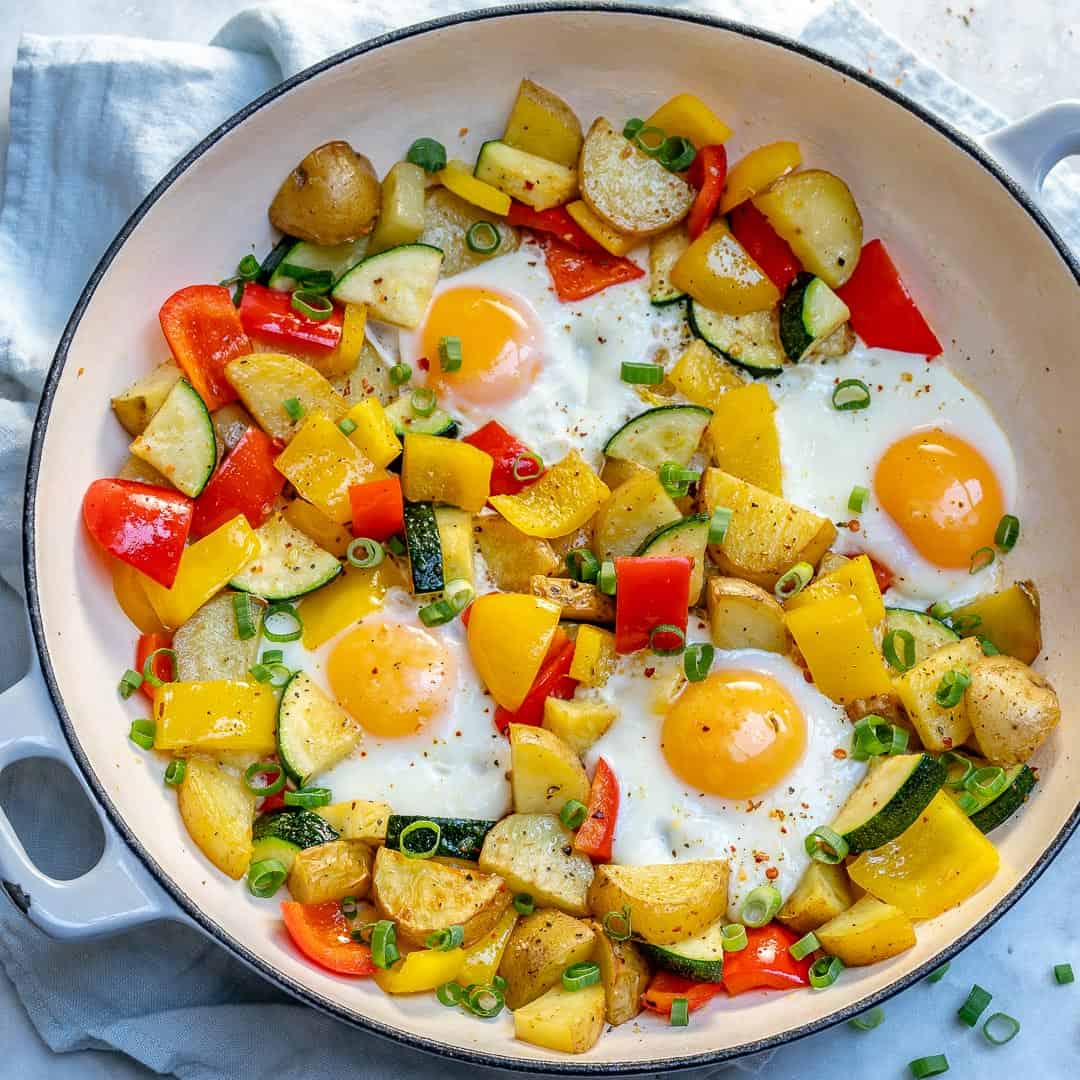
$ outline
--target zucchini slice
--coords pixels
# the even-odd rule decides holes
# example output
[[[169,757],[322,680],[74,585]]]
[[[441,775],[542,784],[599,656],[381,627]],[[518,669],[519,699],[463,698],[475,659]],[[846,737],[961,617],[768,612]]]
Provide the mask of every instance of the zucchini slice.
[[[920,611],[900,608],[885,608],[885,631],[902,630],[911,634],[915,643],[915,664],[919,663],[943,646],[960,641],[959,635],[943,622],[926,613]]]
[[[440,436],[450,438],[456,438],[458,431],[458,422],[443,409],[438,407],[428,416],[422,416],[413,411],[410,393],[405,393],[386,407],[386,414],[398,436],[403,436],[410,433]]]
[[[280,514],[275,514],[255,531],[260,542],[259,553],[229,582],[232,588],[270,600],[285,600],[305,595],[326,584],[341,572],[341,566],[336,557],[320,547],[304,533],[294,527]]]
[[[566,203],[575,195],[578,185],[577,170],[513,147],[500,140],[489,140],[481,146],[474,170],[474,176],[538,211]]]
[[[1037,781],[1036,773],[1027,764],[1019,764],[1006,769],[1006,785],[999,795],[990,800],[980,803],[969,815],[970,820],[984,834],[988,833],[1005,822],[1023,805],[1034,788]],[[963,792],[946,789],[950,795],[958,799]]]
[[[705,557],[711,517],[707,514],[697,514],[660,527],[644,540],[635,553],[639,556],[688,556],[694,560],[690,586],[690,604],[697,603],[704,581]]]
[[[722,982],[724,952],[722,930],[725,920],[719,920],[694,937],[675,944],[661,946],[639,941],[639,947],[656,962],[658,966],[680,976],[699,982]]]
[[[847,841],[851,855],[876,848],[898,836],[910,826],[941,788],[946,776],[946,767],[937,759],[926,752],[876,758],[861,782],[850,795],[830,827]]]
[[[208,483],[217,462],[217,447],[210,414],[200,396],[186,379],[180,379],[174,385],[143,431],[130,445],[131,454],[157,469],[181,492],[191,497],[197,497]]]
[[[700,405],[681,404],[660,406],[649,410],[629,420],[609,438],[603,449],[608,457],[631,461],[648,469],[655,470],[668,461],[685,466],[697,450],[705,429],[713,415],[712,410]]]
[[[688,321],[691,332],[722,357],[758,377],[780,374],[786,358],[778,336],[772,310],[733,315],[713,311],[691,299],[688,305]]]
[[[330,271],[331,276],[330,285],[335,285],[348,270],[364,257],[371,237],[366,235],[355,241],[333,246],[325,246],[303,241],[295,243],[276,266],[269,280],[269,287],[274,290],[291,292],[300,287],[300,282],[285,272],[286,266],[318,271]]]
[[[300,845],[277,836],[267,835],[253,842],[252,853],[252,863],[258,862],[269,859],[274,859],[282,863],[287,873],[291,870],[295,859],[302,849]]]
[[[406,503],[404,507],[404,527],[406,544],[409,556],[414,594],[423,594],[441,591],[445,585],[441,541],[437,519],[431,503]]]
[[[792,282],[781,302],[779,320],[780,341],[789,358],[797,361],[818,341],[830,335],[850,318],[850,311],[844,303],[823,280],[803,271]]]
[[[438,280],[443,259],[443,252],[434,246],[413,243],[399,246],[366,258],[344,274],[332,291],[333,299],[342,302],[366,304],[372,318],[409,329],[419,326]]]
[[[415,822],[429,821],[440,826],[440,840],[435,854],[459,858],[474,862],[478,860],[486,835],[498,822],[491,820],[417,816],[391,814],[387,821],[385,846],[401,851],[400,837],[404,829]]]
[[[277,728],[277,742],[279,759],[286,772],[301,786],[314,776],[328,769],[348,755],[360,742],[362,735],[359,725],[339,706],[304,672],[297,671],[283,689],[278,709]]]
[[[299,850],[339,839],[339,832],[315,812],[304,809],[286,809],[260,815],[253,823],[252,836],[254,841],[274,840],[292,845]]]
[[[685,299],[686,293],[674,285],[669,278],[671,269],[689,245],[689,238],[684,228],[678,227],[654,237],[650,242],[649,255],[649,294],[651,303],[656,306],[666,306]]]

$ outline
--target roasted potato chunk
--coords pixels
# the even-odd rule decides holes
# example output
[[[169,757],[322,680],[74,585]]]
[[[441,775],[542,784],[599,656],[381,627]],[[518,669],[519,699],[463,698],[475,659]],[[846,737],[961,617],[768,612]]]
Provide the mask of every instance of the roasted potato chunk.
[[[967,705],[970,689],[955,707],[943,708],[936,700],[936,692],[946,672],[953,669],[969,671],[982,656],[981,648],[975,639],[966,639],[941,648],[893,681],[894,686],[923,746],[930,751],[940,752],[958,747],[968,740],[972,730]]]
[[[1027,761],[1049,735],[1060,719],[1061,712],[1057,694],[1045,678],[1014,657],[998,655],[977,659],[970,667],[971,683],[966,692],[966,714],[980,752],[994,764],[1007,766]]]
[[[541,909],[519,920],[504,951],[498,972],[507,982],[506,1003],[509,1008],[516,1009],[534,1000],[561,981],[562,972],[572,964],[590,959],[596,940],[596,932],[588,921],[576,918],[555,909]]]
[[[916,935],[910,919],[902,910],[867,894],[848,909],[817,928],[815,933],[824,950],[829,954],[837,957],[847,966],[862,966],[872,964],[895,956],[916,944]]]
[[[349,800],[316,808],[315,812],[330,824],[340,835],[342,840],[358,840],[374,846],[384,843],[387,831],[388,819],[391,813],[390,805],[382,802],[362,800]]]
[[[615,599],[601,592],[595,585],[566,578],[549,577],[535,574],[531,579],[530,590],[534,595],[542,597],[560,605],[562,621],[583,622],[609,625],[615,622]]]
[[[557,735],[578,754],[583,755],[607,730],[619,714],[614,707],[599,701],[584,699],[565,700],[549,696],[545,701],[542,727]]]
[[[112,407],[118,420],[127,432],[133,436],[141,435],[151,419],[181,376],[181,371],[175,361],[169,360],[159,365],[147,375],[142,377],[120,394],[112,398]]]
[[[559,96],[528,79],[522,79],[503,137],[504,142],[516,148],[568,167],[576,167],[583,140],[581,124],[570,106]]]
[[[173,646],[176,656],[176,678],[181,681],[233,680],[248,681],[251,667],[256,663],[259,644],[258,634],[244,641],[238,635],[232,592],[224,591],[207,602],[174,633]],[[260,621],[265,602],[253,595],[249,600],[253,607],[256,626]]]
[[[645,470],[636,473],[613,490],[609,499],[598,511],[593,522],[593,547],[597,557],[602,561],[634,554],[645,540],[661,527],[681,519],[682,515],[654,472]]]
[[[513,1015],[516,1038],[530,1044],[565,1053],[583,1053],[592,1048],[603,1032],[605,1004],[604,988],[598,983],[577,991],[568,991],[560,983],[531,1003],[515,1011]]]
[[[252,825],[255,815],[255,795],[249,792],[238,777],[224,770],[212,758],[200,755],[190,755],[187,760],[184,778],[178,790],[178,804],[180,815],[191,838],[203,853],[217,868],[230,877],[239,880],[246,873],[252,857]]]
[[[515,812],[520,813],[557,814],[568,800],[588,801],[589,779],[575,751],[557,735],[546,728],[512,723],[509,729],[511,752],[511,782]]]
[[[708,580],[706,591],[706,600],[712,641],[720,649],[750,648],[785,654],[791,650],[791,641],[787,629],[784,609],[773,596],[758,586],[737,578],[715,577]]]
[[[441,271],[443,277],[449,277],[495,257],[516,250],[520,244],[519,232],[498,215],[486,212],[443,187],[428,190],[425,202],[425,226],[418,242],[438,247],[445,253]],[[499,233],[499,246],[490,254],[474,252],[467,246],[465,236],[471,226],[481,219],[491,224]]]
[[[799,934],[805,935],[848,909],[852,904],[854,899],[846,871],[842,866],[812,861],[803,875],[795,889],[777,915],[777,919]]]
[[[643,953],[632,940],[615,941],[604,934],[601,924],[593,923],[596,936],[596,944],[594,958],[601,968],[601,981],[605,994],[605,1010],[607,1023],[616,1026],[634,1018],[642,1010],[641,997],[645,990],[651,975],[649,965]]]
[[[370,161],[355,151],[347,142],[338,140],[326,143],[309,152],[284,180],[268,210],[271,223],[283,233],[321,245],[335,245],[354,240],[371,232],[380,209],[381,187]]]
[[[348,895],[365,897],[371,884],[372,855],[370,848],[361,841],[340,839],[300,850],[295,856],[288,880],[288,887],[292,898],[302,903],[320,903],[331,900],[339,900]]]
[[[560,561],[548,540],[527,536],[497,514],[482,514],[473,517],[473,531],[478,548],[497,587],[508,592],[529,592],[534,576],[551,574],[559,568]]]

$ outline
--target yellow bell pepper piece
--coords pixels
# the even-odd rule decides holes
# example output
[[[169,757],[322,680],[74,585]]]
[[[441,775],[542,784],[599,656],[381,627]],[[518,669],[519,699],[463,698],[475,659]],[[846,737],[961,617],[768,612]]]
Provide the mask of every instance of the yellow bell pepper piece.
[[[490,491],[490,480],[494,462],[490,455],[468,444],[431,435],[409,434],[404,437],[404,453],[401,472],[402,486],[405,499],[412,502],[427,501],[446,503],[474,513],[480,511],[487,502]]]
[[[584,525],[609,498],[612,493],[575,449],[547,471],[542,478],[515,495],[499,495],[491,498],[491,505],[508,521],[526,535],[548,539],[565,536]]]
[[[700,235],[677,260],[670,273],[672,283],[708,308],[719,312],[740,315],[770,309],[781,299],[777,288],[722,222],[717,222]]]
[[[510,211],[511,197],[491,185],[474,177],[472,167],[460,160],[451,160],[437,175],[438,180],[450,191],[466,201],[489,212],[505,216]]]
[[[787,610],[792,611],[830,596],[853,594],[857,597],[867,623],[872,629],[878,626],[885,617],[885,608],[870,558],[864,554],[851,559],[835,570],[819,578],[801,592],[790,598],[785,604]]]
[[[269,753],[275,749],[275,733],[277,705],[275,693],[268,685],[227,680],[168,682],[157,689],[154,706],[155,730],[155,749],[176,751],[190,749],[211,754],[220,751],[247,751],[260,754]]]
[[[693,403],[713,409],[720,397],[728,390],[746,385],[733,366],[721,360],[699,339],[695,339],[684,351],[669,373],[668,378],[677,391]]]
[[[295,528],[302,532],[325,550],[339,558],[346,557],[348,547],[353,538],[348,528],[343,525],[330,520],[321,510],[302,499],[297,498],[288,504],[282,512],[284,519]]]
[[[354,485],[381,478],[385,475],[344,435],[336,424],[321,413],[315,412],[307,417],[286,448],[275,460],[275,466],[297,490],[303,498],[312,503],[332,521],[342,523],[352,519],[349,488]]]
[[[149,580],[132,566],[114,558],[111,562],[112,583],[114,595],[119,605],[130,620],[143,634],[163,633],[165,629],[162,624],[148,598],[144,585]]]
[[[610,632],[588,624],[581,624],[575,642],[575,649],[569,673],[570,677],[587,687],[597,687],[605,685],[614,667],[616,656],[614,637]]]
[[[725,214],[735,207],[768,187],[776,180],[797,168],[801,163],[801,153],[797,143],[790,141],[779,141],[759,147],[745,156],[728,172],[724,189],[719,206],[719,214]]]
[[[301,610],[303,622],[302,642],[306,649],[314,650],[348,627],[358,622],[365,616],[381,607],[387,592],[393,587],[405,587],[405,581],[401,571],[393,561],[386,559],[377,567],[366,569],[345,565],[341,575],[330,584],[318,590],[303,601]]]
[[[518,918],[516,910],[510,907],[504,913],[490,932],[472,945],[464,949],[464,961],[457,974],[457,980],[464,986],[475,984],[489,984],[497,972],[504,951]]]
[[[858,857],[847,869],[852,881],[877,898],[900,909],[911,919],[933,918],[968,898],[990,881],[997,872],[1000,860],[995,846],[970,820],[944,792],[939,792],[911,826],[897,838]]]
[[[510,593],[490,593],[479,597],[472,604],[467,632],[470,655],[482,680],[498,704],[511,711],[516,711],[524,700],[539,670],[553,638],[561,613],[561,606],[535,596]]]
[[[776,409],[768,388],[764,383],[752,383],[730,389],[719,397],[712,407],[714,414],[707,429],[714,462],[726,472],[778,496],[782,495],[782,478],[778,432],[774,415]]]
[[[464,961],[465,952],[461,947],[447,951],[424,949],[406,954],[402,961],[389,970],[377,968],[373,975],[374,981],[386,994],[406,994],[433,990],[444,983],[456,979]]]
[[[842,704],[859,699],[892,692],[892,683],[858,599],[853,593],[826,597],[787,613],[787,625],[818,687],[825,695]]]
[[[260,541],[243,515],[238,516],[221,526],[184,550],[173,586],[168,589],[149,579],[145,579],[142,586],[162,625],[172,629],[179,627],[260,552]]]
[[[686,93],[681,93],[672,98],[653,113],[646,121],[646,125],[660,128],[669,136],[684,136],[697,148],[724,143],[732,135],[731,129],[696,96]]]
[[[367,458],[377,467],[386,467],[402,453],[402,445],[379,399],[373,396],[364,399],[352,407],[345,418],[357,426],[348,437],[361,452]]]
[[[624,256],[639,242],[639,238],[616,231],[594,214],[584,201],[577,200],[567,204],[566,209],[575,222],[593,239],[612,255]]]
[[[313,355],[309,360],[312,366],[327,378],[332,378],[350,373],[356,367],[365,341],[367,316],[367,309],[364,304],[348,303],[344,308],[341,338],[335,350],[325,355]]]

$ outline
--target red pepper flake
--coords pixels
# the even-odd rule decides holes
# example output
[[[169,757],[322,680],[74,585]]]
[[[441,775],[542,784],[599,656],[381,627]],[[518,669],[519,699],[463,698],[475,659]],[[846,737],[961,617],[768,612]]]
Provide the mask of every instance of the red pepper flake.
[[[422,356],[417,362],[419,368],[423,371],[427,372],[430,366],[428,358]]]
[[[460,128],[458,133],[459,137],[463,138],[468,135],[469,130],[468,126]]]
[[[647,678],[652,678],[656,671],[655,667],[648,667],[644,669],[644,676]]]
[[[843,747],[837,747],[832,752],[833,757],[838,760],[843,760],[848,757],[848,753]]]
[[[765,875],[768,880],[773,881],[777,879],[779,875],[779,870],[775,867],[770,867],[766,870]]]

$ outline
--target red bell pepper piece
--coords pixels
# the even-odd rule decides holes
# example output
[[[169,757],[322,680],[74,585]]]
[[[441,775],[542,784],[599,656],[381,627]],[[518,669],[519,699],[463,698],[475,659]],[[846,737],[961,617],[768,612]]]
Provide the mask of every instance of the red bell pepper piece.
[[[403,509],[403,496],[400,478],[395,475],[382,480],[372,481],[350,487],[349,494],[352,511],[352,530],[355,537],[365,537],[382,542],[403,531],[404,526]]]
[[[869,556],[869,557],[879,591],[883,593],[889,589],[894,581],[895,575],[888,567]]]
[[[722,145],[708,145],[699,149],[687,174],[687,181],[698,190],[687,220],[688,235],[692,241],[698,238],[713,220],[720,202],[726,180],[728,164],[726,147]]]
[[[535,210],[518,201],[513,201],[506,221],[512,226],[528,228],[532,231],[553,236],[563,243],[583,253],[596,254],[605,254],[605,249],[582,229],[563,206],[555,207],[540,211]]]
[[[172,645],[172,636],[164,634],[151,633],[140,635],[137,641],[135,656],[135,670],[144,677],[140,690],[153,703],[158,688],[145,679],[145,665],[149,658],[160,649],[170,649]],[[150,669],[154,676],[164,682],[174,681],[176,677],[174,660],[168,656],[162,655],[155,657]]]
[[[271,513],[275,500],[284,487],[284,476],[273,467],[277,452],[273,441],[257,427],[251,425],[244,433],[195,501],[192,534],[196,537],[204,536],[241,513],[245,516],[252,528],[258,528]]]
[[[644,271],[630,259],[618,257],[605,253],[585,253],[577,251],[553,237],[547,237],[544,242],[547,267],[552,278],[556,293],[560,301],[567,302],[583,299],[613,285],[644,277]]]
[[[850,279],[836,291],[850,310],[852,327],[867,345],[935,357],[942,352],[942,346],[918,308],[881,240],[876,238],[864,246],[858,263]]]
[[[659,971],[654,975],[642,997],[642,1003],[645,1008],[653,1012],[664,1015],[670,1015],[673,1001],[679,998],[686,998],[689,1012],[697,1011],[721,992],[722,987],[721,983],[699,982],[664,971]]]
[[[748,200],[733,208],[730,214],[730,223],[733,235],[752,258],[783,294],[801,270],[801,265],[787,243],[775,231],[764,215]]]
[[[499,733],[505,733],[511,723],[539,726],[543,720],[544,702],[550,696],[566,700],[573,696],[578,681],[569,677],[574,653],[574,644],[562,630],[558,629],[531,687],[518,710],[514,712],[498,706],[493,720]]]
[[[242,326],[249,338],[300,355],[325,355],[338,347],[342,335],[343,309],[335,307],[333,314],[323,321],[314,320],[292,308],[291,293],[274,290],[255,283],[246,283],[239,311]]]
[[[532,454],[529,448],[506,430],[498,421],[492,420],[461,440],[489,455],[494,461],[489,492],[493,495],[516,494],[543,475],[545,469],[527,456]],[[515,465],[520,461],[519,473],[530,470],[525,479],[518,479],[515,475]]]
[[[600,758],[597,762],[591,785],[586,819],[576,833],[574,847],[576,851],[598,861],[609,862],[612,856],[612,849],[619,804],[619,787],[615,775],[604,759]]]
[[[101,479],[90,484],[83,501],[83,516],[86,527],[95,541],[112,554],[167,588],[173,585],[193,518],[193,501],[176,491],[131,480]]]
[[[616,599],[615,649],[622,654],[649,647],[652,630],[662,625],[676,626],[685,635],[687,626],[692,559],[685,556],[667,556],[661,557],[632,556],[615,558]],[[678,648],[678,635],[670,634],[655,643],[662,648]]]
[[[161,307],[159,317],[162,330],[174,357],[189,381],[211,412],[239,396],[224,376],[224,367],[231,359],[251,353],[251,345],[227,288],[217,285],[194,285],[182,289],[170,296]]]
[[[370,947],[351,938],[352,925],[342,913],[340,902],[336,900],[310,904],[287,901],[281,903],[282,916],[287,930],[293,942],[306,957],[323,967],[338,974],[358,976],[371,975],[375,970]]]
[[[789,952],[790,946],[800,939],[800,935],[777,923],[769,923],[762,927],[746,928],[748,944],[744,950],[724,953],[723,986],[731,996],[757,989],[790,989],[809,985],[809,971],[813,961],[812,955],[796,961]]]

